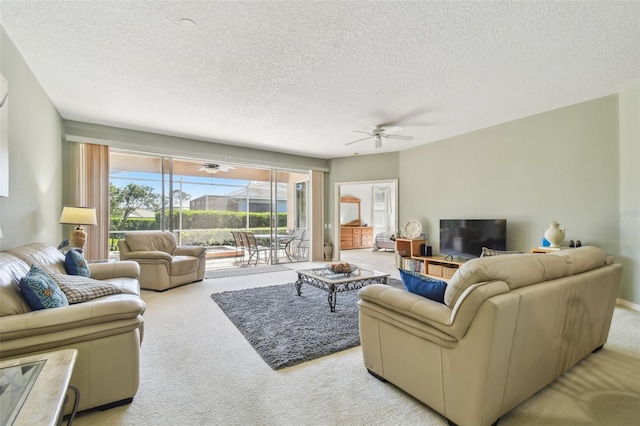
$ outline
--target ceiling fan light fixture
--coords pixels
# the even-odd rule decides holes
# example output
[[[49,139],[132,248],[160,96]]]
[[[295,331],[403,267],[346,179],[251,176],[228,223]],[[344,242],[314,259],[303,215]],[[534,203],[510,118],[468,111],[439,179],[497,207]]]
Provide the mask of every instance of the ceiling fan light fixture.
[[[213,174],[217,173],[221,171],[224,172],[228,172],[235,169],[235,167],[227,164],[217,163],[206,163],[199,169],[197,170],[202,171],[212,174]]]
[[[203,171],[212,174],[218,173],[220,170],[219,165],[211,163],[210,163],[203,165],[199,170],[199,171]]]

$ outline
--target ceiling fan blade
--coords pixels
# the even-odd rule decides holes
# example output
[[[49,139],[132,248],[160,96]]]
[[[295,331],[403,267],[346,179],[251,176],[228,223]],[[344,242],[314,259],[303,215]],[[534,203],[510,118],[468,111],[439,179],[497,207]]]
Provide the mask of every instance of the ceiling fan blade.
[[[371,138],[373,136],[369,136],[369,137],[364,138],[349,142],[344,145],[349,145],[354,143],[366,140]]]
[[[403,140],[410,141],[414,139],[412,136],[394,135],[385,135],[386,138],[391,139]]]
[[[370,132],[362,131],[361,131],[356,130],[352,132],[363,133],[371,136],[371,133]]]

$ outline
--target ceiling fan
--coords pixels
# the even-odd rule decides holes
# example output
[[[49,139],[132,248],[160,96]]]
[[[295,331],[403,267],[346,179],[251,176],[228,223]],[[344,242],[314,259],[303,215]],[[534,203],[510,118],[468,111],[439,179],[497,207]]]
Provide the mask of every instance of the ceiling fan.
[[[197,170],[202,171],[212,174],[213,174],[217,173],[221,171],[223,172],[227,172],[236,168],[234,166],[216,163],[205,163],[202,167]]]
[[[361,131],[355,131],[353,132],[364,133],[368,135],[367,137],[350,142],[344,145],[348,145],[362,141],[373,138],[375,139],[375,148],[378,149],[382,147],[382,138],[391,139],[404,140],[409,141],[413,140],[413,136],[394,135],[394,133],[403,129],[399,126],[394,126],[389,128],[385,128],[378,124],[371,132]]]

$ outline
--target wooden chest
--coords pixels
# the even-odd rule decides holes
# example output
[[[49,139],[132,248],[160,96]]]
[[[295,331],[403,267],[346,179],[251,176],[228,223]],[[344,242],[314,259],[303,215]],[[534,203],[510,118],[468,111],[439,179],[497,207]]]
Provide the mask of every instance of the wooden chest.
[[[373,227],[365,226],[359,227],[341,227],[341,249],[369,248],[373,246]]]

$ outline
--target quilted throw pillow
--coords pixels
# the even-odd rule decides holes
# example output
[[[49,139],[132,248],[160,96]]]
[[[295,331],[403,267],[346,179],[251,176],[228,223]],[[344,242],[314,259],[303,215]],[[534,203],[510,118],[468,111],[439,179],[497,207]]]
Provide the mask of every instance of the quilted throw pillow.
[[[66,296],[69,304],[79,303],[109,295],[122,293],[121,288],[110,283],[96,280],[80,276],[59,274],[51,273],[50,275],[53,280],[60,288]]]
[[[20,279],[19,289],[27,303],[32,310],[37,310],[60,307],[70,305],[65,295],[62,291],[47,273],[33,265],[32,265],[28,273]]]
[[[89,277],[90,273],[88,265],[81,252],[75,249],[71,249],[66,253],[65,258],[65,269],[68,275],[77,275],[85,277]]]
[[[500,255],[521,254],[524,252],[520,251],[507,251],[491,249],[486,247],[482,247],[482,252],[480,257],[495,256]]]
[[[444,294],[447,286],[446,282],[438,280],[407,270],[399,269],[400,275],[405,287],[408,291],[441,303],[444,303]]]

